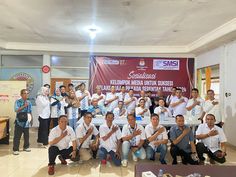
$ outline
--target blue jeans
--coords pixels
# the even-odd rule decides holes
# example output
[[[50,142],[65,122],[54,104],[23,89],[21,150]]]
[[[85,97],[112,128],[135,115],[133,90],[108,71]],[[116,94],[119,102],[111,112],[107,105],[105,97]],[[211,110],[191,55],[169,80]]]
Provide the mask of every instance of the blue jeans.
[[[100,149],[99,147],[98,153],[100,160],[106,160],[107,156],[107,154],[110,154],[112,160],[116,166],[120,166],[121,164],[121,159],[118,159],[115,154],[115,152],[111,150],[111,151],[108,152],[105,148],[101,147]]]
[[[122,152],[123,158],[124,160],[128,160],[128,155],[131,148],[130,142],[128,141],[124,141],[122,144]],[[146,157],[146,153],[143,147],[141,148],[140,149],[140,156],[136,158],[145,159]],[[132,151],[132,155],[135,156],[135,155]]]
[[[75,130],[77,126],[77,121],[79,120],[75,119],[68,119],[69,121],[69,126],[73,128]]]
[[[147,159],[151,160],[155,160],[155,155],[156,151],[158,153],[160,153],[160,159],[159,159],[161,163],[165,163],[165,158],[167,151],[167,146],[166,144],[162,144],[160,145],[154,149],[152,147],[148,145],[146,149],[147,153]]]

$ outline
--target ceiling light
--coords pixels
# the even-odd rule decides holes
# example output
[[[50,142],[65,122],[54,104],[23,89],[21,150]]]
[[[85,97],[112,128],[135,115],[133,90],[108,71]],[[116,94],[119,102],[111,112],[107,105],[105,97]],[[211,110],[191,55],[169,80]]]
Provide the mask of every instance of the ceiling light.
[[[87,29],[84,29],[88,32],[89,36],[92,40],[96,37],[97,33],[101,32],[101,28],[100,28],[95,25],[92,25],[85,28]]]

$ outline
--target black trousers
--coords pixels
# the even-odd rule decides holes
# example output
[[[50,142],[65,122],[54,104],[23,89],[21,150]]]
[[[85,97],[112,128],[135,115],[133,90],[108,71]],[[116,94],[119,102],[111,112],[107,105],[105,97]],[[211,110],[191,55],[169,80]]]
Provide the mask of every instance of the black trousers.
[[[206,160],[205,159],[203,156],[204,153],[208,154],[209,158],[214,160],[220,163],[224,163],[226,161],[225,157],[221,158],[219,158],[215,155],[220,151],[221,152],[220,150],[213,153],[206,147],[205,146],[202,142],[198,142],[200,143],[197,143],[196,148],[198,155],[199,159],[202,161]]]
[[[68,149],[59,150],[58,147],[54,146],[50,146],[48,150],[49,164],[47,165],[55,165],[55,160],[58,155],[60,155],[65,159],[69,159],[71,158],[70,154],[73,152],[73,148],[72,146]]]
[[[173,145],[171,145],[170,151],[171,157],[172,155],[173,160],[172,164],[177,164],[177,156],[181,156],[182,162],[182,163],[186,165],[186,164],[197,165],[198,163],[198,161],[194,161],[191,157],[191,153],[186,152],[178,147],[179,146]]]
[[[53,128],[57,126],[58,124],[58,118],[51,118],[53,124]],[[49,126],[50,126],[50,125],[49,124]]]
[[[48,143],[49,128],[50,124],[50,118],[46,119],[42,119],[40,116],[38,120],[39,120],[38,138],[37,141],[39,143],[43,143],[43,145],[47,145]]]
[[[13,143],[13,151],[19,151],[20,140],[23,133],[24,139],[24,143],[23,148],[25,149],[29,148],[29,128],[24,128],[20,126],[15,122],[14,136]]]

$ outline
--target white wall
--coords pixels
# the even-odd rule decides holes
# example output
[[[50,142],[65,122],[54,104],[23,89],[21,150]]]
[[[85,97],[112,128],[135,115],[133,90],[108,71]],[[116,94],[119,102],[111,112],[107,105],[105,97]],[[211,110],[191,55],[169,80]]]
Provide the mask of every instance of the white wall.
[[[197,56],[195,62],[195,71],[199,68],[200,68],[213,65],[220,64],[220,98],[221,108],[223,119],[225,123],[224,129],[229,143],[235,146],[236,146],[236,137],[235,139],[236,130],[235,125],[236,127],[236,86],[235,82],[236,70],[235,68],[236,64],[236,41],[231,42],[233,43],[229,43],[207,52]],[[227,93],[231,93],[231,97],[225,97],[225,96],[226,91]]]

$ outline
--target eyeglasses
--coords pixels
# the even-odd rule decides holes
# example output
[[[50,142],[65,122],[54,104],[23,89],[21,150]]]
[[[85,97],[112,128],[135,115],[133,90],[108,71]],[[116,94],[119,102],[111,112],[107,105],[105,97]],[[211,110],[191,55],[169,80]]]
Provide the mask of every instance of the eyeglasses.
[[[26,92],[23,92],[25,93],[21,93],[24,94],[30,94]]]

